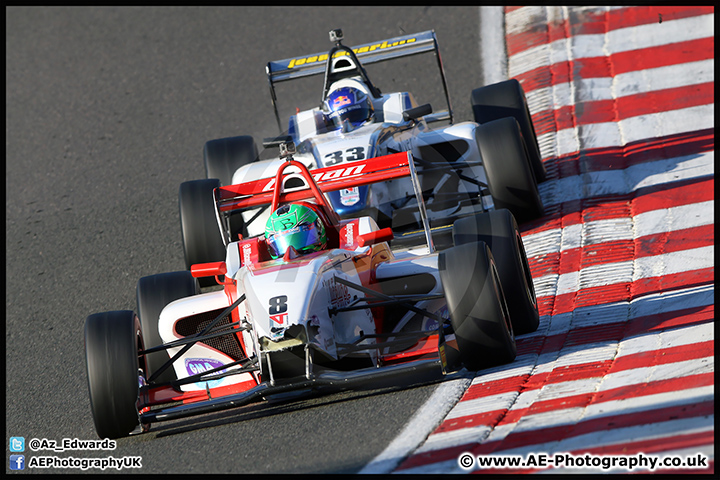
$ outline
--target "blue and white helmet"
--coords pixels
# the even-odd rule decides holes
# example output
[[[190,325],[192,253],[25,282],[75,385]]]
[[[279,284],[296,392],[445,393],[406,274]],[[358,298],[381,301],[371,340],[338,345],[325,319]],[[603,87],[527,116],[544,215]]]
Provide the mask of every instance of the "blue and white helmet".
[[[337,129],[344,128],[344,131],[349,131],[363,125],[372,119],[374,111],[371,101],[367,94],[353,87],[341,87],[331,92],[323,103],[323,109],[328,120]]]

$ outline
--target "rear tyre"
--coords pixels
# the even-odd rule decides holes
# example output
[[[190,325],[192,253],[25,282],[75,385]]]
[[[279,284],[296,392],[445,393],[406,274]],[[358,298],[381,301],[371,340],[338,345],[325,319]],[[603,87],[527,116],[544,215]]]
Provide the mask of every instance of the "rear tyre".
[[[256,144],[251,136],[238,136],[236,137],[222,138],[206,142],[203,153],[206,176],[207,179],[217,178],[220,182],[221,186],[227,186],[232,184],[232,177],[238,168],[258,160],[258,152]]]
[[[539,315],[532,277],[522,239],[515,220],[509,210],[502,209],[463,218],[453,223],[453,239],[455,246],[481,241],[487,244],[491,251],[497,265],[499,276],[507,302],[515,335],[534,332],[539,326]]]
[[[139,389],[138,369],[142,366],[139,361],[138,351],[143,348],[140,322],[133,311],[112,311],[88,316],[85,323],[85,350],[90,402],[96,430],[99,437],[112,439],[128,436],[139,424],[137,405]]]
[[[506,81],[473,90],[471,94],[471,103],[475,122],[483,124],[506,117],[514,117],[518,122],[524,139],[527,145],[531,167],[537,183],[545,181],[547,177],[546,170],[542,160],[532,119],[527,104],[523,88],[515,78]]]
[[[213,140],[206,142],[203,152],[206,178],[210,179],[217,178],[220,182],[220,186],[232,185],[232,178],[235,172],[243,166],[259,160],[257,147],[252,136],[238,136]],[[246,237],[247,232],[241,212],[234,212],[229,214],[229,221],[232,237],[237,239],[236,235],[240,234]]]
[[[543,213],[543,207],[536,183],[527,160],[527,151],[516,120],[508,117],[479,126],[476,131],[476,138],[487,177],[488,185],[494,202],[495,210],[505,208],[511,211],[520,223],[540,217]]]
[[[516,356],[516,346],[510,316],[501,284],[492,254],[485,242],[476,242],[453,247],[440,252],[438,261],[439,271],[458,347],[460,359],[469,370],[475,370],[511,362]]]
[[[189,271],[178,271],[142,277],[138,282],[136,287],[137,309],[141,325],[146,350],[164,343],[158,331],[158,322],[161,311],[170,303],[178,299],[187,297],[197,294],[199,290],[197,279],[193,278]],[[147,379],[165,363],[170,359],[169,354],[165,351],[146,354],[146,367],[145,371]],[[157,377],[154,382],[163,383],[173,381],[177,379],[174,368],[170,366]]]
[[[206,179],[183,182],[180,186],[179,193],[179,206],[182,237],[186,267],[188,271],[194,264],[225,261],[226,249],[217,222],[213,194],[213,190],[221,185],[218,179]],[[214,279],[201,279],[201,286],[215,285]]]

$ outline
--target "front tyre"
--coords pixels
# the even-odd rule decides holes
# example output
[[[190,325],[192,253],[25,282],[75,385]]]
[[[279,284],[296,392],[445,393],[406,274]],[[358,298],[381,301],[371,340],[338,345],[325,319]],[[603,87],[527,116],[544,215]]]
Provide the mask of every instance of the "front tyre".
[[[488,245],[496,262],[500,279],[507,302],[514,332],[518,334],[530,333],[537,329],[539,324],[539,314],[533,281],[522,239],[516,222],[509,210],[502,209],[463,218],[453,223],[453,239],[455,246],[482,241]]]
[[[128,436],[139,424],[137,405],[139,390],[139,368],[145,366],[139,362],[138,352],[143,346],[140,321],[133,311],[112,311],[88,316],[85,323],[85,352],[90,402],[96,430],[99,437],[112,439]]]
[[[235,172],[241,167],[258,160],[258,150],[252,136],[238,136],[236,137],[222,138],[206,142],[203,153],[206,178],[217,178],[222,186],[227,186],[232,184],[232,178]]]
[[[438,264],[440,276],[458,347],[460,359],[468,369],[475,371],[487,367],[508,363],[514,360],[517,351],[510,317],[495,263],[490,250],[484,242],[476,242],[453,247],[439,253]]]
[[[168,304],[178,299],[188,297],[199,293],[199,287],[197,279],[193,278],[189,271],[180,271],[159,274],[143,277],[138,281],[136,289],[137,309],[142,329],[145,348],[149,349],[164,343],[159,333],[158,328],[159,315]],[[147,354],[145,374],[148,379],[170,358],[166,350]],[[160,383],[170,382],[177,379],[174,368],[170,366],[159,375],[154,381]]]
[[[508,117],[479,126],[476,130],[476,138],[487,178],[488,185],[496,209],[506,208],[511,211],[520,223],[542,217],[544,210],[535,180],[527,160],[527,150],[519,129],[518,124],[514,118]]]
[[[527,145],[531,167],[537,183],[545,182],[547,175],[540,152],[534,127],[522,86],[515,78],[506,81],[486,86],[473,90],[471,94],[471,103],[475,122],[483,124],[506,117],[514,117],[517,121]]]
[[[186,266],[188,270],[195,264],[221,261],[225,260],[226,250],[216,218],[213,190],[221,185],[216,178],[183,182],[180,186],[179,193],[179,206],[182,237]]]

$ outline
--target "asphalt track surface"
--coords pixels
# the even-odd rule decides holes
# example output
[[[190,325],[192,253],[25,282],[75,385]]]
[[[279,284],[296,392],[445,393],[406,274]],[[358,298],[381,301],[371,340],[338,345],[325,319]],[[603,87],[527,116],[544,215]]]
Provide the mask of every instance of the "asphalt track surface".
[[[135,307],[135,283],[142,276],[184,268],[177,204],[179,183],[203,177],[202,146],[209,139],[245,134],[259,139],[277,134],[264,68],[267,61],[328,50],[327,31],[343,27],[348,46],[431,29],[436,30],[457,121],[470,119],[469,91],[481,84],[478,8],[291,8],[269,8],[6,8],[6,435],[55,440],[96,438],[88,401],[83,346],[83,324],[87,314]],[[264,404],[154,426],[149,434],[119,440],[114,452],[25,452],[26,456],[41,455],[76,458],[142,456],[142,473],[260,473],[357,472],[381,452],[437,387],[431,385],[400,389],[385,387],[270,405]],[[383,91],[408,90],[441,109],[443,99],[434,59],[428,55],[419,68],[385,63],[367,71]],[[280,104],[290,109],[311,107],[320,99],[321,79],[279,87]]]

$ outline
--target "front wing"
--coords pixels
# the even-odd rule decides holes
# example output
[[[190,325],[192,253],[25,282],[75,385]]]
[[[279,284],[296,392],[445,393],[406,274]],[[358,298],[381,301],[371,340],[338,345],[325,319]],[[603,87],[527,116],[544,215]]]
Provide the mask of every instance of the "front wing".
[[[437,374],[429,381],[437,381],[442,378],[444,367],[441,358],[417,360],[412,362],[376,368],[367,368],[350,372],[328,371],[316,374],[310,379],[303,377],[280,383],[263,382],[245,391],[216,398],[212,398],[208,391],[208,399],[203,401],[196,401],[182,405],[144,411],[139,415],[141,424],[147,424],[178,419],[196,415],[220,411],[242,406],[271,396],[289,392],[310,389],[336,389],[340,390],[359,386],[365,384],[391,378],[405,377],[411,374],[428,373]]]

